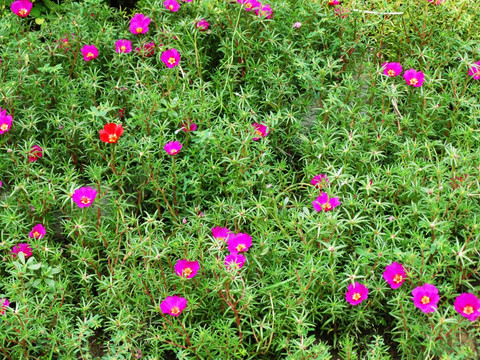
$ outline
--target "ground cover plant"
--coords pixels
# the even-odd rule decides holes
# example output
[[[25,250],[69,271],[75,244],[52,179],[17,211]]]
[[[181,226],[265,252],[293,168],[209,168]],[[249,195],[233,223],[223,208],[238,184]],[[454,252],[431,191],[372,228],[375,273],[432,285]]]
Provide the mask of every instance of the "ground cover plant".
[[[0,4],[0,354],[9,359],[478,359],[480,305],[479,240],[480,180],[480,2],[464,0],[372,1],[248,0],[139,0],[134,8],[118,9],[101,0],[51,2],[21,0]]]

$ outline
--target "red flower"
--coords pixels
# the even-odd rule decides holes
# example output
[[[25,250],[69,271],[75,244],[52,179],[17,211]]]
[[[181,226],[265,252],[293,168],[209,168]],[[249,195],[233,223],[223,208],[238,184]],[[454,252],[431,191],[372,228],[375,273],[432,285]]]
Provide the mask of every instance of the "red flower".
[[[124,130],[121,124],[110,123],[106,124],[105,124],[103,129],[99,131],[100,136],[100,140],[106,143],[115,143],[117,142],[119,137],[123,134]]]

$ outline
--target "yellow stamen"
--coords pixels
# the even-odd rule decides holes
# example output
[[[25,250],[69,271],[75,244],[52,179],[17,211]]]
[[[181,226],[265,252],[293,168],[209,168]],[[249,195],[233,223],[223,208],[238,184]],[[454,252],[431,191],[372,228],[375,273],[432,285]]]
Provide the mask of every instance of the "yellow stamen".
[[[467,315],[471,315],[474,311],[473,307],[469,305],[468,305],[464,307],[463,312]]]
[[[393,69],[389,69],[387,72],[388,76],[391,76],[392,77],[396,75],[395,71]]]
[[[413,79],[410,79],[409,83],[410,85],[414,85],[418,84],[418,80],[415,78],[411,78]]]
[[[142,27],[137,27],[136,30],[137,33],[142,33],[143,29]]]
[[[35,231],[33,234],[34,237],[36,238],[40,236],[39,232]]]
[[[426,296],[423,296],[421,299],[421,303],[425,305],[430,303],[431,299],[430,301],[430,297]]]
[[[118,137],[116,134],[112,134],[110,135],[109,136],[108,142],[109,141],[111,143],[115,143],[117,141]]]
[[[352,299],[356,301],[360,299],[361,298],[361,294],[357,292],[353,294]]]
[[[22,16],[26,15],[28,11],[24,8],[23,8],[19,10],[19,14]]]
[[[173,10],[173,5],[169,5],[168,9],[169,7],[169,10]]]
[[[182,269],[182,274],[181,272],[182,277],[187,277],[191,275],[193,271],[191,270],[193,269],[186,267],[188,268]]]
[[[332,209],[332,207],[330,203],[326,203],[322,205],[323,211],[327,211]]]
[[[174,57],[170,57],[168,60],[168,62],[170,65],[174,65],[176,63],[176,59]]]
[[[81,203],[84,204],[89,204],[90,202],[90,198],[89,198],[85,196],[83,196],[80,200]]]
[[[401,283],[403,279],[403,276],[400,274],[396,274],[393,279],[393,282],[397,284]]]
[[[126,51],[126,46],[122,45],[120,48],[121,51],[124,52]]]
[[[88,52],[86,55],[87,58],[90,59],[94,58],[94,54],[92,52]]]
[[[239,244],[236,248],[237,251],[241,251],[245,249],[247,247],[243,244]]]
[[[8,129],[8,125],[5,123],[1,125],[0,128],[2,131],[6,131]]]
[[[180,313],[180,309],[176,306],[174,306],[173,308],[172,306],[171,313],[176,315]]]

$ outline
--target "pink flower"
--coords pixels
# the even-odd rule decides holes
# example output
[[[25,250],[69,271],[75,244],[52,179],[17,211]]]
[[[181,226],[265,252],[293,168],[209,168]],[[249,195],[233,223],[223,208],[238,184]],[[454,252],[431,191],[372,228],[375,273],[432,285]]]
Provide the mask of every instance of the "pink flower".
[[[201,20],[197,22],[195,26],[201,31],[206,31],[208,28],[210,24],[204,19],[202,18]]]
[[[33,162],[39,159],[39,158],[43,158],[43,149],[38,145],[34,145],[31,150],[28,159],[29,162]]]
[[[263,124],[254,123],[250,125],[255,128],[255,132],[254,135],[257,136],[261,136],[259,137],[254,137],[253,140],[256,141],[261,139],[269,134],[269,131],[267,126]]]
[[[83,56],[85,61],[87,61],[87,62],[93,59],[97,58],[98,54],[99,54],[98,50],[95,45],[84,45],[81,50]]]
[[[474,80],[479,80],[480,78],[480,61],[477,62],[473,64],[469,69],[468,75],[473,77]]]
[[[164,150],[170,155],[174,156],[175,155],[180,151],[183,145],[178,142],[179,141],[175,141],[173,142],[169,142],[164,146]]]
[[[470,293],[463,293],[455,299],[454,306],[456,311],[461,315],[466,318],[470,321],[475,321],[480,315],[480,301],[474,294]]]
[[[436,5],[440,5],[444,0],[428,0],[429,3],[432,3]]]
[[[438,289],[433,285],[427,283],[420,287],[416,287],[412,292],[413,297],[414,305],[422,311],[422,312],[427,313],[434,312],[437,308],[437,304],[439,300]]]
[[[230,236],[234,237],[235,236],[229,229],[225,228],[217,227],[215,227],[211,229],[213,237],[222,242],[227,240]]]
[[[172,12],[177,12],[180,7],[180,4],[175,0],[165,0],[164,3],[164,5],[166,9],[171,11]]]
[[[4,314],[7,307],[9,307],[10,303],[8,299],[0,299],[0,315],[2,315]]]
[[[323,193],[315,199],[312,203],[313,204],[313,208],[318,212],[323,211],[325,212],[330,211],[334,208],[341,204],[338,197],[329,198],[327,193]]]
[[[350,9],[348,8],[342,7],[338,7],[334,9],[335,15],[336,15],[343,19],[344,18],[346,18],[350,12]]]
[[[0,108],[0,135],[10,130],[12,122],[12,116],[7,114],[6,111],[7,110],[2,110],[1,106]]]
[[[98,192],[94,189],[89,187],[82,187],[80,188],[75,190],[72,196],[73,201],[81,208],[88,207],[90,207],[95,199]]]
[[[135,50],[136,53],[140,55],[145,57],[149,57],[153,55],[155,52],[155,44],[152,42],[150,42],[143,45],[142,48],[137,47]],[[158,45],[161,46],[163,45]]]
[[[163,52],[161,56],[161,59],[168,68],[172,68],[178,65],[178,64],[180,60],[180,55],[178,51],[174,48],[171,49]]]
[[[130,21],[129,29],[132,34],[145,34],[149,29],[148,27],[151,21],[151,19],[147,17],[140,13],[141,14],[135,14],[134,16]]]
[[[225,257],[224,263],[227,270],[240,269],[242,268],[246,260],[246,258],[241,254],[233,254],[233,253]]]
[[[30,237],[33,238],[42,239],[45,234],[46,234],[46,230],[42,224],[38,224],[34,226],[32,230],[29,234]]]
[[[368,289],[365,285],[358,283],[355,282],[354,284],[349,284],[347,289],[346,296],[346,301],[355,306],[361,303],[362,301],[367,299],[368,297],[369,290]]]
[[[17,15],[23,18],[24,17],[28,16],[32,8],[33,4],[28,0],[16,0],[18,1],[14,1],[11,5],[11,10]]]
[[[382,64],[383,72],[384,74],[390,77],[392,77],[400,75],[403,70],[403,69],[400,63],[391,63],[385,62]]]
[[[182,124],[182,131],[187,132],[191,132],[197,130],[197,125],[194,123],[189,123],[185,122],[183,123]]]
[[[14,258],[21,252],[22,252],[25,258],[29,258],[33,253],[32,252],[31,246],[26,243],[21,243],[16,246],[14,246],[11,252],[12,253]]]
[[[115,49],[117,53],[130,53],[132,50],[131,41],[122,39],[120,39],[115,42]]]
[[[254,10],[255,9],[260,7],[261,5],[261,3],[259,1],[255,0],[237,0],[237,2],[244,5],[246,11]]]
[[[273,11],[270,5],[267,4],[263,5],[260,4],[259,8],[255,9],[255,12],[257,16],[264,17],[268,19],[271,19],[273,15]]]
[[[406,278],[406,274],[402,264],[395,262],[394,262],[388,266],[387,265],[383,274],[383,278],[385,279],[392,289],[396,289],[400,287],[404,282]]]
[[[339,5],[340,3],[340,1],[338,0],[329,0],[328,3],[328,5],[332,6]]]
[[[411,69],[404,72],[403,76],[407,84],[416,87],[421,87],[424,82],[424,76],[423,72],[419,71],[418,72],[414,69]]]
[[[199,269],[199,263],[196,261],[188,261],[185,259],[181,260],[178,260],[175,266],[175,271],[176,275],[183,277],[189,278],[193,278],[197,273]]]
[[[187,299],[183,298],[184,297],[172,296],[168,296],[160,305],[161,310],[164,314],[168,314],[172,316],[178,316],[186,307],[187,303]]]
[[[302,24],[300,23],[302,22],[295,22],[292,27],[293,28],[300,28]]]
[[[249,250],[249,249],[252,245],[252,240],[251,236],[245,233],[240,233],[236,235],[232,234],[231,234],[227,240],[228,248],[228,249],[232,254],[236,254],[239,252],[245,252]]]
[[[326,174],[320,174],[315,176],[314,177],[311,181],[311,184],[318,188],[322,189],[322,188],[326,186],[329,181]]]

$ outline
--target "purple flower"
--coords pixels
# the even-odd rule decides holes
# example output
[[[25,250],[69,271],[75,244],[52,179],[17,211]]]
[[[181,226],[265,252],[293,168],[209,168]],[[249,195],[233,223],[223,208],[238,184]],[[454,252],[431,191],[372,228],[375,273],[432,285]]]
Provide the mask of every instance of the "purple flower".
[[[46,234],[46,230],[44,226],[42,224],[39,224],[35,225],[29,235],[31,238],[42,239],[45,234]]]
[[[196,130],[197,130],[197,125],[194,123],[189,123],[186,122],[182,123],[182,131],[187,132],[192,132]]]
[[[24,254],[25,259],[30,257],[33,253],[31,248],[29,244],[25,243],[20,243],[16,246],[14,246],[11,252],[12,253],[14,258],[20,253],[20,252]]]
[[[319,174],[315,176],[314,177],[311,181],[311,184],[320,189],[321,189],[326,186],[329,180],[328,181],[327,175],[323,174]]]
[[[273,11],[270,5],[267,4],[263,5],[260,4],[260,6],[254,10],[257,16],[264,17],[268,19],[271,19],[273,15]]]
[[[246,258],[241,254],[233,254],[233,253],[225,257],[224,263],[227,270],[240,269],[242,268],[246,260]]]
[[[382,64],[383,72],[384,74],[390,77],[392,77],[400,75],[403,70],[403,69],[400,63],[391,63],[385,62]]]
[[[145,34],[149,29],[148,27],[151,21],[151,19],[140,13],[141,14],[135,14],[135,16],[130,20],[130,24],[129,29],[132,34]]]
[[[440,298],[439,299],[438,289],[433,285],[427,283],[420,287],[416,287],[412,292],[413,297],[414,305],[422,311],[422,312],[427,313],[434,312],[437,308],[437,304]]]
[[[325,212],[330,211],[334,208],[341,204],[338,197],[329,198],[327,194],[328,193],[323,193],[315,199],[312,203],[313,204],[313,208],[318,212],[323,211]]]
[[[95,199],[98,192],[94,189],[89,187],[81,187],[83,188],[76,189],[73,194],[72,197],[73,201],[81,208],[88,207],[90,207]]]
[[[425,80],[423,72],[420,71],[416,71],[415,69],[406,70],[403,76],[407,84],[411,86],[417,87],[421,87]]]
[[[161,310],[164,314],[168,314],[172,316],[179,316],[179,315],[186,307],[187,303],[187,299],[183,298],[184,297],[172,296],[168,296],[160,305]]]
[[[132,50],[131,41],[123,39],[120,39],[115,42],[115,51],[118,53],[130,53]]]
[[[11,10],[17,15],[23,18],[24,17],[28,16],[32,8],[33,4],[28,0],[16,0],[18,1],[14,1],[11,5]]]
[[[265,125],[264,124],[252,123],[251,126],[253,126],[255,128],[255,132],[254,133],[256,137],[253,137],[254,142],[255,141],[259,140],[264,137],[268,135],[269,133],[268,127]]]
[[[383,274],[383,278],[385,279],[392,289],[396,289],[400,287],[404,282],[406,278],[406,274],[402,264],[395,262],[393,262],[393,263],[387,266]]]
[[[215,227],[211,229],[213,237],[222,242],[226,241],[230,236],[234,237],[235,236],[229,229],[225,228],[217,227]]]
[[[365,285],[358,283],[355,282],[354,284],[349,284],[347,289],[346,296],[346,301],[355,306],[361,303],[362,301],[367,299],[368,297],[369,290],[368,289]]]
[[[473,77],[474,80],[479,80],[480,78],[480,61],[479,61],[475,63],[469,68],[469,70],[468,75]]]
[[[199,269],[199,265],[198,261],[188,261],[185,259],[181,260],[178,260],[175,266],[175,271],[176,275],[183,277],[189,278],[193,278],[197,273]]]
[[[181,150],[182,146],[178,141],[172,141],[174,142],[169,142],[164,146],[164,150],[170,155],[174,156],[175,155]]]
[[[249,250],[249,249],[252,245],[252,240],[251,236],[245,233],[240,233],[236,235],[232,234],[231,234],[227,240],[228,248],[228,249],[232,254],[236,254],[239,252],[245,252]]]
[[[180,60],[180,55],[178,51],[174,48],[171,49],[166,51],[164,51],[161,55],[161,59],[168,68],[172,68],[178,65],[178,64]]]
[[[12,116],[7,114],[6,111],[7,110],[2,110],[1,106],[0,108],[0,135],[10,130],[12,122]]]
[[[454,306],[456,311],[461,315],[466,318],[470,321],[475,321],[480,315],[480,301],[474,294],[470,293],[463,293],[455,299]]]
[[[172,12],[177,12],[180,7],[180,4],[175,0],[165,0],[164,3],[164,5],[166,9],[171,11]]]
[[[83,56],[85,61],[87,62],[98,57],[99,52],[95,45],[84,45],[81,50]]]
[[[2,315],[4,314],[7,307],[9,307],[10,303],[8,299],[0,299],[0,315]]]
[[[29,163],[30,162],[34,162],[40,158],[43,158],[43,149],[38,145],[33,145],[28,158]]]
[[[204,19],[202,18],[201,20],[197,22],[195,26],[201,31],[206,31],[208,28],[210,24]]]

